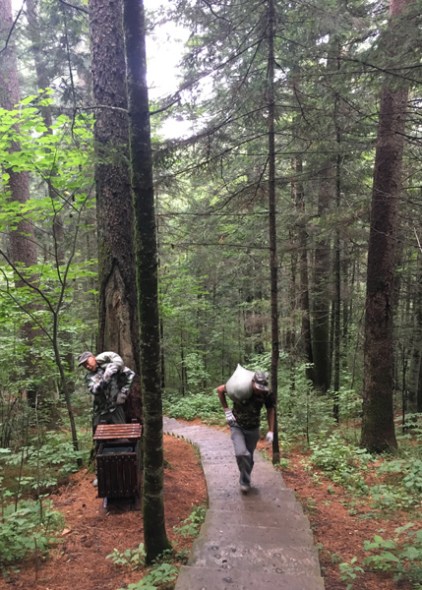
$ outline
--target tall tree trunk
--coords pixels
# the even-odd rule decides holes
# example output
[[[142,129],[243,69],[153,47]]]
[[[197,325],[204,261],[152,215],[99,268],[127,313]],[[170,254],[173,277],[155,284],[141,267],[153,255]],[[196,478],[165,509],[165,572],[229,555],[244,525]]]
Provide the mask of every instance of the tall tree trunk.
[[[125,53],[123,31],[123,13],[121,0],[90,0],[90,27],[91,33],[93,89],[96,104],[95,133],[97,160],[95,175],[96,179],[99,282],[99,322],[98,349],[118,352],[129,366],[139,375],[139,329],[137,311],[137,299],[133,221],[129,164],[127,98]],[[128,418],[140,418],[140,403],[139,380],[135,380],[130,397],[138,400],[138,407],[133,407]]]
[[[301,153],[297,153],[292,161],[292,197],[295,213],[295,232],[299,255],[299,304],[301,315],[301,322],[299,346],[299,353],[302,360],[307,363],[306,376],[309,380],[314,380],[313,359],[309,289],[308,254],[308,237],[306,216],[303,157]],[[292,94],[295,105],[301,114],[302,88],[300,69],[296,64],[292,69]],[[300,147],[302,132],[301,128],[302,116],[298,114],[294,119],[292,128],[293,132],[292,138]]]
[[[334,395],[333,414],[336,421],[338,422],[340,418],[339,395],[340,386],[341,336],[341,322],[342,288],[341,275],[342,271],[341,258],[341,246],[340,229],[336,229],[334,248],[334,282],[335,286],[334,290],[333,309],[333,323],[332,327],[333,333],[333,385]],[[337,153],[336,155],[335,178],[335,198],[336,210],[340,215],[341,199],[341,176],[342,160],[341,149],[342,137],[339,119],[340,99],[338,92],[336,92],[334,102],[334,121]],[[340,59],[341,49],[338,45],[337,56],[337,71],[340,71]]]
[[[270,275],[271,307],[271,384],[273,393],[277,401],[278,385],[279,339],[278,294],[278,269],[277,246],[277,237],[275,169],[275,104],[274,81],[275,62],[274,49],[275,27],[275,7],[274,0],[268,0],[268,29],[267,33],[268,41],[267,87],[268,107],[268,155],[269,169],[268,192],[269,215],[268,219],[269,225]],[[276,412],[276,425],[274,433],[272,463],[279,463],[280,455]]]
[[[309,287],[308,266],[308,244],[305,213],[305,193],[303,183],[303,164],[301,156],[299,155],[294,158],[294,171],[293,192],[294,204],[296,212],[296,224],[298,236],[299,256],[299,301],[301,312],[301,355],[303,359],[309,365],[313,364],[313,356],[310,317]],[[313,380],[313,368],[307,367],[306,372],[307,378]]]
[[[408,83],[392,76],[386,77],[382,88],[374,173],[368,258],[365,328],[363,407],[361,442],[362,446],[373,452],[391,451],[397,448],[394,424],[393,391],[393,325],[396,249],[398,226],[397,212],[401,189],[401,173],[408,90]],[[409,0],[390,0],[390,24],[385,38],[386,50],[390,56],[397,55],[404,30],[400,25],[398,17]]]
[[[289,389],[293,392],[296,387],[296,368],[298,357],[298,347],[296,325],[298,289],[297,283],[298,253],[295,242],[296,240],[296,235],[294,228],[290,228],[289,233],[290,241],[292,246],[290,256],[290,275],[288,301],[290,311],[289,314],[290,317],[286,320],[285,343],[285,347],[289,356],[288,362],[290,375],[289,380]],[[294,183],[292,183],[291,189],[293,202],[295,198],[294,189]]]
[[[418,407],[418,393],[420,390],[420,385],[422,362],[422,258],[420,253],[418,256],[416,274],[416,279],[414,287],[412,312],[413,316],[412,345],[409,372],[407,394],[407,412],[414,413],[420,411]]]
[[[322,392],[326,392],[330,385],[330,345],[329,338],[330,314],[329,275],[328,270],[331,266],[330,240],[326,234],[327,230],[322,228],[316,242],[315,251],[312,313],[313,311],[313,326],[312,330],[313,336],[314,380],[314,385]],[[331,160],[325,163],[320,173],[321,177],[318,195],[318,216],[323,219],[327,216],[333,196],[333,169]]]
[[[315,251],[315,266],[314,323],[313,327],[314,343],[315,378],[314,383],[323,392],[327,391],[331,385],[332,364],[334,369],[335,391],[339,389],[340,343],[340,266],[340,243],[337,231],[333,242],[336,247],[333,258],[331,252],[332,245],[330,236],[322,223],[321,233],[317,240]],[[325,222],[330,211],[333,207],[340,208],[341,150],[340,95],[332,81],[332,121],[328,132],[329,136],[324,145],[328,151],[332,151],[332,155],[328,156],[321,169],[321,177],[318,198],[318,214]],[[334,33],[329,45],[327,65],[327,73],[330,78],[334,76],[340,72],[342,46],[339,37]],[[336,398],[333,409],[334,416],[338,419],[338,401]],[[331,278],[328,269],[334,268],[335,281],[331,282]]]
[[[136,243],[139,295],[139,313],[141,332],[141,370],[144,416],[144,467],[143,500],[144,535],[147,562],[150,563],[170,547],[165,528],[163,493],[163,432],[162,409],[160,335],[158,298],[158,260],[156,232],[148,94],[146,75],[145,20],[143,0],[124,0],[124,18],[126,45],[130,123],[131,166],[136,226]]]

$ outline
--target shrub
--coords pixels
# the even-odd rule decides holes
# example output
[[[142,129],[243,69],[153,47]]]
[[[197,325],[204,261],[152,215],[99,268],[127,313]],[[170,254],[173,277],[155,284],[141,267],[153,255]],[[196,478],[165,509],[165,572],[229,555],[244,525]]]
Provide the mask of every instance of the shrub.
[[[224,415],[217,394],[191,394],[181,397],[175,394],[168,394],[164,395],[163,404],[165,414],[170,417],[191,420],[198,418],[207,423],[213,424],[224,423]]]
[[[4,508],[0,528],[0,562],[6,565],[12,564],[34,554],[47,554],[49,547],[57,541],[53,533],[63,528],[63,518],[60,513],[52,510],[50,503],[46,503],[41,507],[40,503],[28,501],[18,503],[17,508],[11,505]]]

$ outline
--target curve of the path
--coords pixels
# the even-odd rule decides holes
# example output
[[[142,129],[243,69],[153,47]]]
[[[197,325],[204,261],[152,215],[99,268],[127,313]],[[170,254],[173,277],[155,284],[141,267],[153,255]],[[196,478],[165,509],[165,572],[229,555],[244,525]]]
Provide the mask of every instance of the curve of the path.
[[[174,590],[324,590],[324,584],[320,572],[318,554],[314,544],[309,522],[291,490],[287,489],[279,472],[257,452],[252,477],[252,488],[246,496],[239,491],[238,472],[229,433],[201,425],[192,425],[169,418],[164,418],[164,432],[182,437],[198,447],[208,490],[208,509],[198,537],[193,546],[187,565],[182,567]]]

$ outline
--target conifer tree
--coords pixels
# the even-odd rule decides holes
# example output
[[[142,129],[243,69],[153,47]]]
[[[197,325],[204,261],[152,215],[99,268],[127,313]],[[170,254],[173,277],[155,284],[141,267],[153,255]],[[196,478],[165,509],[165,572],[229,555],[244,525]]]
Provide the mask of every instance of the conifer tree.
[[[97,159],[95,172],[96,184],[99,281],[99,321],[98,350],[113,350],[121,354],[127,364],[139,375],[139,345],[133,228],[133,217],[129,165],[127,98],[122,4],[120,0],[113,0],[106,3],[96,0],[90,0],[90,20],[92,52],[93,91],[96,103],[95,124],[95,140]],[[140,402],[139,385],[135,384],[130,396]],[[130,418],[140,417],[140,408],[130,407]]]
[[[158,556],[171,547],[166,534],[163,495],[163,470],[164,466],[163,443],[163,428],[161,378],[160,329],[158,299],[158,264],[150,129],[148,91],[146,75],[145,19],[143,0],[124,0],[124,25],[126,48],[130,125],[130,155],[136,228],[136,248],[139,294],[139,312],[141,336],[141,374],[144,416],[143,427],[144,462],[143,481],[143,519],[146,556],[147,563],[152,563]]]
[[[395,304],[394,297],[398,227],[398,209],[402,192],[401,179],[407,104],[409,92],[409,84],[406,79],[397,79],[389,73],[385,77],[381,93],[378,132],[374,172],[368,259],[365,328],[365,379],[363,392],[362,445],[372,452],[393,451],[397,446],[394,424],[393,389],[393,369],[394,365],[393,344],[393,316]],[[412,1],[391,0],[389,25],[384,38],[384,50],[389,58],[389,66],[395,63],[400,52],[401,41],[405,34],[404,22],[401,17],[406,7]]]

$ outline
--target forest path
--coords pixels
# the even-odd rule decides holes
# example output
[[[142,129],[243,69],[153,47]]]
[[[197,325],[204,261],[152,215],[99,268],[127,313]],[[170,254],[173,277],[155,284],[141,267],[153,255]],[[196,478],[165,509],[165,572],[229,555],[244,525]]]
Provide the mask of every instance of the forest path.
[[[320,572],[318,554],[314,544],[309,522],[291,490],[287,489],[279,472],[257,452],[252,477],[252,487],[248,495],[242,495],[239,488],[239,476],[229,433],[201,425],[192,425],[169,418],[164,418],[164,432],[185,438],[198,447],[207,484],[209,505],[200,533],[193,546],[187,565],[182,567],[174,590],[306,590],[324,590],[324,584]]]

